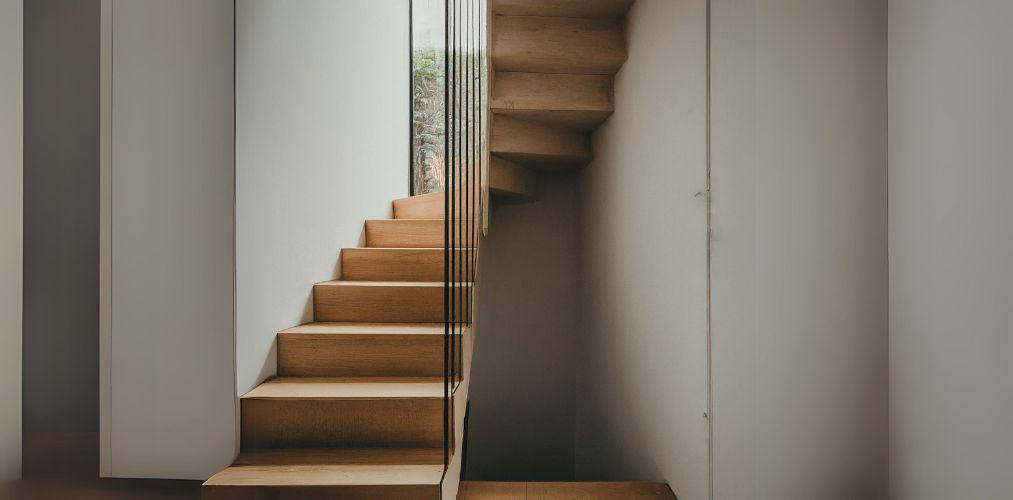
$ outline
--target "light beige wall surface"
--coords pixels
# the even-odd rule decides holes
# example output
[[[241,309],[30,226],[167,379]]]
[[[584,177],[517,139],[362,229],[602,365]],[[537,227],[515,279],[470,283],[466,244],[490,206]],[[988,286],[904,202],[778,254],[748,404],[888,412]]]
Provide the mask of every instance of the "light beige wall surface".
[[[112,0],[105,3],[104,24],[103,69],[103,272],[101,394],[102,476],[179,479],[204,479],[231,462],[236,446],[236,412],[234,370],[234,235],[233,2],[229,0]]]
[[[22,397],[22,268],[23,213],[23,0],[0,0],[0,236],[0,335],[0,397],[4,401],[0,406],[0,494],[7,482],[20,478],[21,471]]]
[[[240,0],[237,4],[237,179],[236,246],[237,284],[237,392],[243,394],[276,372],[276,332],[312,320],[312,284],[338,277],[340,249],[357,246],[365,220],[389,218],[392,200],[409,195],[408,2],[393,0]]]
[[[1013,113],[1012,2],[1005,0],[890,0],[890,108],[891,426],[892,475],[898,500],[1013,499],[1013,361],[1013,221]]]
[[[713,487],[716,500],[846,500],[878,498],[886,470],[888,303],[887,221],[886,0],[714,0],[712,4],[712,128],[713,236],[712,259]]]
[[[639,0],[630,12],[628,22],[629,59],[616,79],[616,112],[594,138],[595,160],[580,175],[579,256],[580,305],[577,349],[576,475],[578,479],[630,479],[668,481],[681,500],[708,499],[707,344],[707,197],[695,195],[706,190],[706,0]]]
[[[496,207],[491,217],[489,237],[483,242],[475,352],[471,390],[471,412],[469,422],[467,480],[572,480],[574,476],[575,357],[577,291],[577,196],[574,175],[556,177],[546,176],[540,180],[539,202]]]

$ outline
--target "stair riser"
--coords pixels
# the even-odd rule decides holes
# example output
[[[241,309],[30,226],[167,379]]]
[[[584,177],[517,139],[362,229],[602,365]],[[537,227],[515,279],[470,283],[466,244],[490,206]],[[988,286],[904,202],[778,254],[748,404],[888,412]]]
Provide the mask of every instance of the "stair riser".
[[[376,248],[444,248],[445,224],[444,220],[401,220],[387,220],[367,221],[366,226],[366,246]]]
[[[445,194],[441,192],[437,193],[432,193],[400,199],[393,202],[393,211],[395,219],[443,219],[445,212]]]
[[[423,220],[444,219],[445,210],[447,201],[445,192],[438,192],[396,200],[393,205],[394,218],[401,220]],[[456,185],[465,184],[466,189],[454,189],[454,200],[460,200],[464,196],[470,196],[479,190],[477,179],[469,175],[466,185],[460,178]],[[457,220],[467,216],[467,208],[462,204],[456,206]]]
[[[379,447],[402,448],[430,448],[443,446],[443,399],[426,399],[242,399],[242,450],[293,448],[368,448]]]
[[[345,249],[342,253],[342,279],[350,281],[386,281],[409,282],[438,282],[444,280],[445,254],[444,249],[418,249],[412,250],[390,249]]]
[[[444,375],[444,337],[439,335],[328,335],[280,334],[278,346],[278,368],[280,377],[439,377]]]
[[[384,323],[439,323],[444,321],[444,288],[429,286],[339,286],[317,285],[314,292],[314,302],[315,322],[361,322]]]
[[[444,288],[431,286],[339,286],[317,285],[314,292],[314,303],[315,321],[322,322],[410,323],[440,323],[444,321]],[[470,288],[458,291],[460,304],[470,303]]]
[[[202,500],[436,500],[440,499],[440,485],[364,485],[362,486],[318,486],[314,487],[296,486],[203,486],[202,491]]]

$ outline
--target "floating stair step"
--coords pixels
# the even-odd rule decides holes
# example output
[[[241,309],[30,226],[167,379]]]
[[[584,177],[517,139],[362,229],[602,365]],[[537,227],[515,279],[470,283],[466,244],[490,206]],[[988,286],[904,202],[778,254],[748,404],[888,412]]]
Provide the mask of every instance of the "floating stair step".
[[[395,200],[393,203],[394,219],[443,219],[445,216],[445,192],[436,192]]]
[[[429,378],[276,378],[262,384],[242,397],[241,446],[243,451],[267,449],[318,448],[441,448],[444,443],[444,390],[443,377]]]
[[[626,15],[635,0],[493,0],[493,12],[498,15],[515,16],[542,16],[599,18],[622,17]]]
[[[341,279],[353,281],[400,281],[405,282],[426,281],[431,282],[444,280],[445,253],[443,248],[348,248],[341,251]]]
[[[497,16],[493,19],[492,44],[493,65],[497,71],[547,73],[615,75],[627,59],[623,23],[616,19],[591,19],[555,17]]]
[[[284,377],[343,377],[358,376],[381,377],[442,377],[444,372],[444,360],[445,328],[443,323],[415,324],[311,323],[280,332],[278,338],[278,375]]]
[[[443,449],[374,449],[270,450],[241,453],[234,464],[205,482],[202,488],[202,498],[206,500],[290,499],[303,500],[336,499],[373,500],[416,499],[434,500],[440,498],[440,482],[442,477]]]
[[[530,167],[551,169],[579,167],[584,165],[592,159],[590,137],[587,132],[554,125],[497,115],[492,124],[490,149],[493,154],[510,161]]]
[[[333,281],[314,285],[314,315],[317,322],[406,323],[439,323],[444,321],[444,282],[367,282]],[[471,286],[461,285],[469,291]]]
[[[495,77],[491,103],[493,113],[531,120],[590,130],[600,125],[614,112],[613,79],[612,75],[574,75],[534,73],[499,72]]]
[[[518,500],[541,499],[604,499],[627,500],[677,500],[668,484],[660,483],[632,482],[482,482],[466,481],[461,483],[458,498],[460,500]]]
[[[366,247],[391,248],[444,248],[444,229],[445,223],[443,219],[395,219],[393,220],[375,220],[367,221],[365,227]]]
[[[233,464],[235,466],[303,465],[348,465],[377,466],[402,465],[441,465],[444,460],[444,449],[440,448],[329,448],[277,449],[256,450],[241,452]]]
[[[497,199],[509,202],[533,200],[536,196],[536,176],[531,170],[501,158],[492,155],[489,168],[489,183],[490,195]]]

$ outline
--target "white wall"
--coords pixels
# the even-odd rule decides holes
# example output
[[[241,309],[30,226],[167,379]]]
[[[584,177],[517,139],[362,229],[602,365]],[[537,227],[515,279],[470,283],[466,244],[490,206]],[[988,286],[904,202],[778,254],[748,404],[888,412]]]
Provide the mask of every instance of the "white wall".
[[[886,0],[714,0],[712,15],[712,142],[713,236],[712,259],[713,486],[715,500],[877,499],[886,469],[887,375],[887,305]]]
[[[616,80],[616,113],[595,136],[595,160],[580,175],[580,319],[577,338],[576,478],[581,479],[632,479],[668,481],[681,500],[696,500],[708,497],[708,424],[704,416],[707,406],[707,240],[706,198],[693,196],[706,189],[706,2],[702,0],[639,0],[629,14],[627,32],[630,57]]]
[[[237,390],[241,395],[275,372],[275,336],[279,330],[312,320],[312,284],[337,277],[340,248],[357,246],[365,219],[389,217],[391,200],[409,195],[408,2],[397,0],[240,0],[237,4],[237,238],[236,242],[237,328]]]
[[[21,474],[22,394],[21,382],[22,328],[23,153],[23,0],[0,0],[0,232],[3,236],[0,240],[0,395],[4,402],[0,407],[0,493],[4,490],[5,483],[19,479]]]
[[[476,342],[470,389],[471,410],[468,429],[467,480],[570,480],[574,479],[575,368],[575,343],[577,331],[577,193],[575,176],[544,176],[539,181],[539,199],[536,203],[497,206],[491,215],[489,236],[482,243],[479,303],[476,315]]]
[[[232,462],[236,445],[233,326],[234,236],[233,2],[229,0],[112,0],[103,4],[103,113],[102,341],[101,471],[103,476],[184,479],[203,479]]]
[[[1006,0],[890,0],[890,251],[892,474],[898,500],[1013,498],[1013,362],[1013,264],[1013,197],[1009,196],[1013,183],[1013,66],[1011,61],[1013,4]]]

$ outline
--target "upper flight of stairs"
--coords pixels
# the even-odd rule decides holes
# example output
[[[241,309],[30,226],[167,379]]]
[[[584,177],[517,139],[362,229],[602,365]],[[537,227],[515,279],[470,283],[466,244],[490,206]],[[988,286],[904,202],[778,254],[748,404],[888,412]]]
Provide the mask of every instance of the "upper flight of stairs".
[[[278,334],[278,377],[265,382],[241,397],[240,454],[233,465],[208,480],[202,489],[205,500],[274,499],[410,499],[453,499],[459,482],[444,471],[444,241],[443,194],[394,201],[395,219],[365,222],[365,247],[342,250],[340,280],[318,283],[313,288],[314,322],[284,330]],[[453,361],[462,376],[454,380],[447,427],[451,434],[452,470],[459,470],[471,353],[471,328],[460,337],[463,355]]]
[[[492,0],[493,14],[491,29],[491,85],[490,108],[492,116],[490,147],[493,158],[490,164],[490,192],[496,200],[523,201],[534,199],[536,195],[537,172],[579,169],[592,160],[591,134],[614,112],[614,77],[627,59],[624,24],[626,14],[635,0]]]

